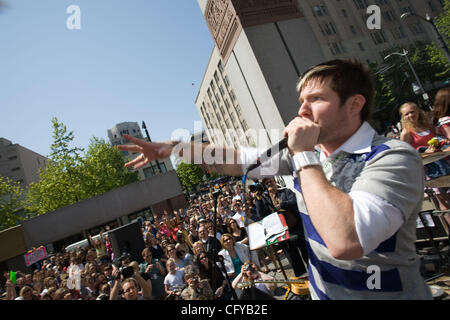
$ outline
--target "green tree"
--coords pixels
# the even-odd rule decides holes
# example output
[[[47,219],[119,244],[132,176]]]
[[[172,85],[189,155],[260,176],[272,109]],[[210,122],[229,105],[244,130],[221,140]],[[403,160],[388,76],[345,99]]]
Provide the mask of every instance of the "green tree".
[[[133,172],[124,167],[124,161],[121,152],[116,148],[102,139],[95,137],[91,139],[90,144],[83,160],[81,173],[83,176],[83,198],[89,198],[95,196],[119,187],[139,180],[138,172]]]
[[[87,151],[82,155],[83,149],[76,147],[70,147],[74,137],[73,132],[68,132],[66,126],[54,118],[52,120],[54,141],[51,146],[50,161],[45,169],[39,171],[40,181],[29,184],[25,210],[40,215],[77,202],[103,193],[132,182],[138,181],[138,174],[131,172],[124,167],[124,163],[120,151],[99,138],[92,138]]]
[[[176,171],[179,178],[184,191],[188,192],[192,190],[203,181],[204,172],[203,172],[202,168],[194,164],[189,164],[185,162],[181,162],[177,167]]]
[[[22,208],[23,202],[22,198],[23,190],[20,186],[20,182],[15,182],[7,177],[0,176],[0,230],[12,227],[24,218],[17,214],[20,209]]]

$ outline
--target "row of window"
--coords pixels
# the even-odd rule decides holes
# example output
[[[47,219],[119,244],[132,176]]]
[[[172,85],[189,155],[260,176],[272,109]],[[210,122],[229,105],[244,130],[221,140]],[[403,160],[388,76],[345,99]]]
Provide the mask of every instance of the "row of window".
[[[143,169],[144,176],[147,178],[153,176],[154,176],[153,171],[157,174],[158,172],[158,167],[155,163],[155,165],[152,165]],[[161,169],[161,173],[164,173],[168,171],[164,162],[159,162],[160,167]]]

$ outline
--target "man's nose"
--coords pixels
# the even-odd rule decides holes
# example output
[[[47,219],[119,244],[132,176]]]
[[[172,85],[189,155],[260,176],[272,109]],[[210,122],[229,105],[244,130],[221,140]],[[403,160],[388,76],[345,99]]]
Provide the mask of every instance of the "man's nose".
[[[305,117],[311,115],[311,113],[310,104],[308,102],[304,101],[300,106],[298,113],[299,116],[301,117]]]

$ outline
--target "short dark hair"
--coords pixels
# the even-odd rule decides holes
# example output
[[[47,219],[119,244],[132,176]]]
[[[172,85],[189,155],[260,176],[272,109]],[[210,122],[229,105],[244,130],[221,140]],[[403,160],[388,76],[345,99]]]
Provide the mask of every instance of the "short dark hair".
[[[317,80],[321,82],[329,81],[330,88],[338,94],[341,104],[345,103],[349,97],[360,93],[364,97],[366,101],[360,113],[362,122],[370,119],[372,112],[374,102],[375,92],[373,77],[369,68],[364,64],[356,60],[347,60],[335,59],[317,65],[305,71],[299,79],[296,88],[298,93],[300,94],[305,85],[311,81]]]

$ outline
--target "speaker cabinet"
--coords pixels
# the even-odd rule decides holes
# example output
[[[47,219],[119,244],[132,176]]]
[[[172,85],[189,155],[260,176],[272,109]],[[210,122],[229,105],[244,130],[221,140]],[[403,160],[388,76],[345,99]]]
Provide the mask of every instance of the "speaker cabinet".
[[[140,223],[136,221],[110,231],[108,233],[115,259],[119,257],[124,253],[129,253],[131,256],[131,261],[136,261],[139,263],[143,262],[142,251],[145,247]]]

